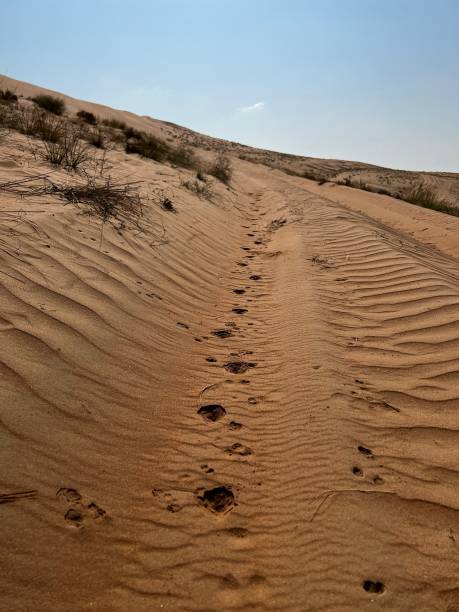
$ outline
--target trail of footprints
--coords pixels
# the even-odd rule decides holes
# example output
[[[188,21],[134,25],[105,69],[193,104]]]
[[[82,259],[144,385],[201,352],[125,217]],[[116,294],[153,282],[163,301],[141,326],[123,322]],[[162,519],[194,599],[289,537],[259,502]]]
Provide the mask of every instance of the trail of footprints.
[[[251,285],[245,285],[244,281],[247,277],[247,271],[243,271],[240,286],[232,288],[231,292],[236,296],[240,297],[240,302],[232,306],[230,314],[244,317],[244,324],[249,328],[254,326],[254,322],[250,320],[249,303],[253,301],[247,293],[251,286],[262,279],[261,274],[254,274],[250,268],[260,253],[256,250],[249,246],[241,245],[241,250],[247,253],[243,260],[236,262],[237,268],[248,268],[248,280]],[[224,514],[232,510],[237,503],[231,484],[223,484],[207,489],[201,488],[194,493],[199,504],[212,513]],[[229,352],[227,358],[222,365],[222,369],[237,377],[248,374],[258,364],[250,359],[251,350],[241,350],[237,352]],[[222,403],[201,403],[198,408],[197,413],[210,425],[230,416]],[[211,335],[222,340],[239,337],[242,326],[234,321],[227,321],[224,327],[212,330]],[[222,450],[231,457],[247,458],[253,454],[252,449],[239,441],[234,441]],[[236,432],[243,428],[243,424],[235,420],[229,420],[228,425],[229,430]],[[256,246],[264,243],[254,230],[247,233],[247,237],[252,239]],[[207,473],[214,473],[214,470],[206,464],[200,467]],[[205,359],[210,363],[217,363],[217,358],[210,356]],[[248,397],[248,403],[254,405],[258,400],[254,397]],[[239,378],[240,384],[249,384],[250,380],[246,378]],[[235,269],[235,277],[241,276],[241,271]],[[227,380],[223,374],[221,384]],[[255,213],[259,210],[255,208]]]

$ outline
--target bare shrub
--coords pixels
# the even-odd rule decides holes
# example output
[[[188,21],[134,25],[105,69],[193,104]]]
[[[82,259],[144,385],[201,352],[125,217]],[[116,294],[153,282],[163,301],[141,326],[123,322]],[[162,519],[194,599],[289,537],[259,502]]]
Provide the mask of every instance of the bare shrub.
[[[37,151],[40,157],[51,164],[61,166],[67,169],[78,170],[79,167],[90,159],[90,145],[82,139],[83,135],[79,128],[71,124],[66,124],[61,126],[58,141],[48,141],[42,137],[42,148]]]
[[[198,196],[198,197],[203,198],[210,200],[213,196],[212,186],[212,182],[202,181],[196,179],[195,181],[189,180],[181,181],[181,185]]]

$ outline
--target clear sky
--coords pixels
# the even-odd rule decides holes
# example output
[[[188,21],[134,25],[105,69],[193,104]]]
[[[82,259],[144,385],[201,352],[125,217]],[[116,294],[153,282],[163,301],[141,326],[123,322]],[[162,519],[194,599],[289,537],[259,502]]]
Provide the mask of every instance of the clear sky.
[[[459,171],[459,0],[37,0],[0,0],[0,73],[81,98],[179,123],[201,132],[260,147],[306,155],[365,161],[397,168]]]

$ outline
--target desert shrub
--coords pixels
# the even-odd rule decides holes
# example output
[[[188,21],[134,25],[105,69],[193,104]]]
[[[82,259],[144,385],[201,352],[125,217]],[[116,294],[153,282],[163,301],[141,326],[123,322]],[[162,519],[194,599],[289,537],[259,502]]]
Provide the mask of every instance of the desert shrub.
[[[181,185],[199,197],[207,199],[211,199],[213,195],[212,187],[212,183],[195,179],[194,181],[190,180],[182,181]]]
[[[85,139],[88,143],[97,148],[102,149],[106,148],[106,138],[102,130],[98,129],[99,130],[91,130],[85,134]]]
[[[10,112],[8,117],[9,127],[22,133],[28,136],[36,137],[47,142],[57,142],[61,137],[62,128],[63,124],[61,118],[45,112],[38,108],[33,107],[31,108],[17,108]]]
[[[77,117],[84,121],[85,122],[91,125],[96,125],[97,123],[97,119],[95,115],[91,112],[83,110],[77,112]]]
[[[445,200],[439,199],[434,190],[428,186],[418,185],[413,187],[402,195],[402,198],[406,201],[419,206],[459,217],[459,208],[454,206]]]
[[[231,164],[229,158],[221,154],[209,168],[208,172],[216,178],[226,184],[229,184],[232,176],[232,169]]]
[[[125,151],[130,154],[135,153],[140,155],[145,158],[152,159],[159,162],[166,159],[170,150],[167,144],[159,139],[151,135],[139,132],[140,136],[135,138],[130,139],[126,142]]]
[[[191,148],[184,145],[180,145],[179,147],[170,149],[167,156],[168,161],[178,166],[186,168],[195,168],[199,166],[199,162],[194,152]]]
[[[4,90],[0,90],[0,100],[9,103],[18,101],[18,97],[15,93],[8,89]]]
[[[126,126],[123,130],[123,131],[126,138],[127,139],[135,138],[133,139],[139,139],[143,137],[143,133],[140,131],[130,126]]]
[[[38,152],[42,159],[54,165],[61,166],[68,169],[77,170],[84,163],[90,160],[90,149],[89,144],[82,139],[83,134],[80,129],[71,124],[62,125],[59,140],[52,142],[42,138],[42,147]]]
[[[105,125],[108,127],[121,130],[126,130],[128,125],[124,122],[116,119],[103,119],[101,123]]]
[[[45,94],[41,94],[32,98],[32,101],[41,108],[53,114],[58,115],[63,115],[65,111],[65,103],[63,99],[50,95]]]

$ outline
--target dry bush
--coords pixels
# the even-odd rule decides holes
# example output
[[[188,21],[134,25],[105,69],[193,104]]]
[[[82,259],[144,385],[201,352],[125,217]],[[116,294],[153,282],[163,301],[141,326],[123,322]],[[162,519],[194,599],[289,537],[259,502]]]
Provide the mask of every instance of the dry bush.
[[[18,97],[15,93],[8,89],[2,90],[4,89],[0,89],[0,101],[2,101],[8,103],[17,102],[18,98]]]
[[[195,153],[191,148],[181,144],[178,148],[171,148],[168,152],[167,159],[172,163],[178,166],[185,168],[193,169],[198,168],[200,164],[198,159]]]
[[[181,182],[181,185],[199,197],[204,198],[209,200],[213,198],[212,183],[213,182],[209,182],[196,179],[197,180],[186,180]]]
[[[95,115],[91,112],[83,110],[76,112],[77,117],[83,121],[91,125],[96,125],[97,123],[97,119]]]
[[[139,136],[129,139],[126,144],[125,149],[126,153],[135,153],[140,155],[143,157],[156,161],[161,162],[167,159],[169,148],[167,144],[161,140],[149,134],[139,132]]]
[[[32,101],[41,108],[53,114],[58,115],[63,115],[66,107],[64,99],[50,95],[45,94],[41,94],[32,98]]]
[[[72,124],[62,124],[56,141],[52,141],[42,138],[42,146],[37,152],[42,159],[54,165],[62,166],[67,169],[78,170],[80,166],[89,160],[91,156],[89,144],[82,139],[84,135],[79,127]]]
[[[229,158],[224,155],[219,155],[213,164],[209,168],[207,172],[219,180],[226,184],[230,183],[232,175],[232,167]]]

